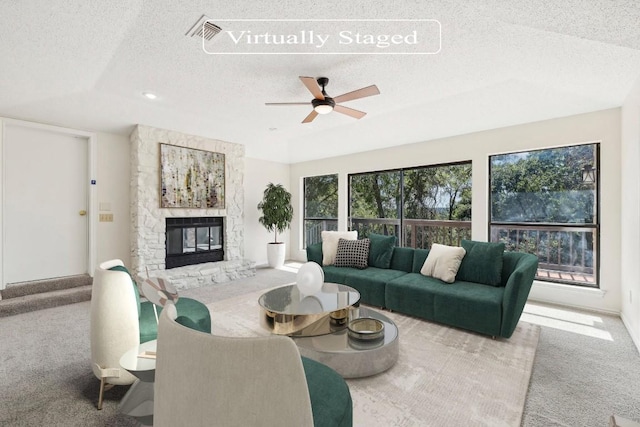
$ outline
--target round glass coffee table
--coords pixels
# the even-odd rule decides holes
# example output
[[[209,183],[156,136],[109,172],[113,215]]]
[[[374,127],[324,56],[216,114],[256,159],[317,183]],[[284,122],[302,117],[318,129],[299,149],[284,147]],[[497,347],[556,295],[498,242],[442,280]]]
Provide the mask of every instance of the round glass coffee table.
[[[359,304],[360,296],[358,291],[348,286],[332,283],[324,283],[321,291],[311,295],[303,295],[298,289],[296,285],[288,285],[273,289],[260,296],[259,303],[262,310],[261,317],[261,325],[274,334],[293,336],[313,336],[329,334],[346,328],[349,317],[349,309]]]
[[[365,317],[372,318],[379,320],[384,324],[384,337],[377,340],[369,341],[358,340],[349,336],[347,329],[340,330],[326,335],[309,337],[295,337],[294,341],[297,345],[301,355],[322,363],[332,368],[344,378],[359,378],[374,375],[385,371],[393,366],[397,362],[399,354],[399,339],[398,330],[393,321],[381,313],[361,306],[350,310],[349,320]]]

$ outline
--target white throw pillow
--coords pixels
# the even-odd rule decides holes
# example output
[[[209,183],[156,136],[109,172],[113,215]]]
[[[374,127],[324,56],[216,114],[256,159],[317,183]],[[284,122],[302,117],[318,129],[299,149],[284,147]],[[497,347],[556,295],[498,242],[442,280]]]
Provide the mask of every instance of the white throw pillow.
[[[420,271],[421,274],[439,279],[447,283],[453,283],[463,258],[466,253],[465,249],[461,247],[455,247],[437,244],[433,243],[429,253]]]
[[[321,236],[322,241],[323,261],[323,265],[333,265],[335,261],[339,239],[342,238],[348,240],[357,240],[357,231],[339,232],[341,231],[322,231]]]

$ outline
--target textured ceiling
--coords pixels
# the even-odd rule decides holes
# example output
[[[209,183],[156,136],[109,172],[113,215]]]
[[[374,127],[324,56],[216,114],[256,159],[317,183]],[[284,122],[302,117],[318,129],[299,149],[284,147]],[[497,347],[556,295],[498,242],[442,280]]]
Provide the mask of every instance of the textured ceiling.
[[[295,162],[385,147],[620,106],[640,73],[640,2],[617,0],[552,0],[394,1],[229,1],[140,0],[87,2],[83,0],[67,0],[54,3],[48,0],[0,0],[0,116],[4,116],[90,130],[128,134],[137,123],[245,144],[247,156],[285,162]],[[184,35],[202,14],[215,19],[437,19],[442,25],[442,50],[435,55],[206,55],[200,41]],[[331,79],[326,92],[334,96],[376,83],[382,94],[344,104],[369,113],[361,121],[335,113],[319,117],[311,124],[299,123],[311,111],[308,106],[266,107],[265,102],[308,101],[312,98],[297,76],[326,76]],[[380,35],[397,29],[397,22],[379,22]],[[272,33],[286,32],[286,23],[272,22]],[[144,91],[158,93],[159,99],[150,102],[140,94]]]

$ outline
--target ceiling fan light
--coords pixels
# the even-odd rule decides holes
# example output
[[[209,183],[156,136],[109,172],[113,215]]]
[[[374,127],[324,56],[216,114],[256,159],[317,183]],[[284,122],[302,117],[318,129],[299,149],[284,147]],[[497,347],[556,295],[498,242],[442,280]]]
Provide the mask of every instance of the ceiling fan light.
[[[314,110],[319,114],[327,114],[333,111],[333,106],[329,105],[316,105],[315,107],[314,105]]]

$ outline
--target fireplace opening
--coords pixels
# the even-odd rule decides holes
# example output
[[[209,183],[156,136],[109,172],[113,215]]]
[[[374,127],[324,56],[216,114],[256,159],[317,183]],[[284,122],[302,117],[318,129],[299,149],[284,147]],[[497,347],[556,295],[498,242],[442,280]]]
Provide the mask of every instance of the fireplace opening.
[[[224,260],[224,248],[223,217],[191,217],[181,218],[171,217],[166,219],[166,246],[165,268],[169,269],[189,265],[220,261]]]

